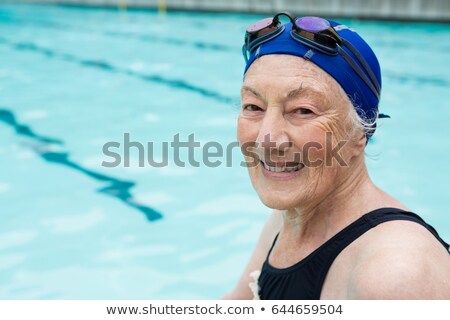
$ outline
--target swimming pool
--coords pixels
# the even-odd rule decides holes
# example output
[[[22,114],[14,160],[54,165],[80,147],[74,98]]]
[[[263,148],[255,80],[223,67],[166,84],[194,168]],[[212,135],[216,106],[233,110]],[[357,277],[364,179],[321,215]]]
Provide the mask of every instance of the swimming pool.
[[[217,299],[234,285],[249,257],[269,210],[259,203],[244,169],[238,165],[241,157],[237,148],[232,151],[233,166],[212,168],[203,165],[178,167],[172,162],[165,168],[139,167],[136,149],[130,154],[130,167],[107,168],[101,165],[105,158],[101,148],[106,142],[123,141],[126,132],[133,141],[152,142],[158,147],[178,134],[185,142],[191,133],[204,144],[213,140],[225,145],[234,142],[243,64],[240,49],[245,27],[255,20],[255,16],[231,14],[173,13],[162,15],[150,10],[130,11],[53,6],[0,4],[0,215],[0,299]],[[399,199],[433,225],[445,240],[450,240],[450,201],[448,195],[450,148],[447,119],[450,115],[450,77],[449,72],[450,26],[438,24],[404,24],[385,22],[344,21],[362,33],[378,54],[383,68],[383,92],[381,111],[393,117],[383,121],[367,150],[369,170],[376,183]],[[161,156],[161,148],[155,147],[156,158]]]

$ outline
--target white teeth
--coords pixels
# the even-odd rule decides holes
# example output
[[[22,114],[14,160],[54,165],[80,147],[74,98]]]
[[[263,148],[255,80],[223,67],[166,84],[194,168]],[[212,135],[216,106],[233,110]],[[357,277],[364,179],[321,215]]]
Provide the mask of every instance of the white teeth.
[[[285,167],[278,166],[276,167],[271,167],[276,170],[274,171],[276,172],[283,172],[285,169]]]
[[[262,162],[264,166],[264,168],[272,172],[292,172],[300,170],[304,165],[300,163],[298,165],[289,167],[283,166],[270,166],[268,165],[264,162]]]

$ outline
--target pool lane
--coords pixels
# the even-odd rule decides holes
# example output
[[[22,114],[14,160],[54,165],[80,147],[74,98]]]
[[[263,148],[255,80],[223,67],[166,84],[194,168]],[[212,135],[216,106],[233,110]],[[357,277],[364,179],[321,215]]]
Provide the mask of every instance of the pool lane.
[[[148,221],[152,222],[160,219],[164,216],[159,212],[152,208],[138,203],[133,197],[131,189],[137,184],[133,182],[117,179],[85,168],[79,164],[69,159],[71,153],[63,151],[52,151],[54,145],[64,145],[62,140],[47,137],[37,134],[27,125],[17,122],[15,115],[11,110],[5,109],[0,107],[0,121],[15,129],[17,134],[31,139],[39,143],[30,145],[31,149],[44,160],[50,163],[62,165],[67,167],[100,182],[110,184],[98,190],[98,192],[103,193],[119,200],[125,204],[143,213]]]

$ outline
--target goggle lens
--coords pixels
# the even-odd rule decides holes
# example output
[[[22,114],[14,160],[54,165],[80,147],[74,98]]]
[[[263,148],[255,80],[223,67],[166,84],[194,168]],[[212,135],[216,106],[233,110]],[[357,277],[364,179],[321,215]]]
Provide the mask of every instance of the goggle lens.
[[[329,22],[325,19],[319,17],[308,16],[299,18],[295,21],[295,25],[299,28],[303,30],[315,33],[317,32],[321,32],[327,30],[331,26]]]
[[[260,20],[257,22],[251,25],[247,28],[247,32],[250,33],[258,32],[265,28],[269,27],[273,22],[273,18],[269,17],[270,18],[267,18]]]

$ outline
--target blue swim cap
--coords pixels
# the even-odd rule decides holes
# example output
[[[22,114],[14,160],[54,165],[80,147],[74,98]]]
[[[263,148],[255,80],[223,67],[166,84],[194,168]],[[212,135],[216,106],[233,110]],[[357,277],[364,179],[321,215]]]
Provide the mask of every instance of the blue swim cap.
[[[332,76],[341,86],[350,98],[354,105],[359,116],[366,121],[373,123],[375,122],[378,112],[379,99],[353,69],[347,61],[339,54],[333,55],[329,55],[309,47],[293,39],[291,36],[292,23],[287,23],[283,32],[278,36],[268,41],[261,44],[250,56],[245,68],[244,75],[252,63],[260,56],[272,54],[286,54],[301,57],[311,61]],[[368,44],[352,29],[333,21],[329,21],[340,36],[350,42],[364,58],[374,74],[381,87],[381,75],[380,66],[377,58]],[[359,66],[362,67],[358,60],[349,49],[344,46],[342,47]],[[373,129],[365,133],[368,139],[375,129],[375,125]]]

